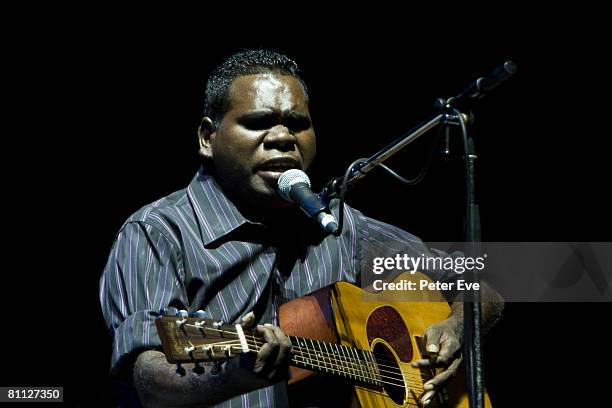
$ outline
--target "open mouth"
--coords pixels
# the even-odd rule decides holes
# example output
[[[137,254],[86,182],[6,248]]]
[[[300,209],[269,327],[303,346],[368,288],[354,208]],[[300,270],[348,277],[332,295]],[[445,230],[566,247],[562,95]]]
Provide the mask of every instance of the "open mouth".
[[[269,173],[272,175],[281,174],[286,171],[290,169],[300,169],[301,167],[298,161],[294,159],[290,158],[278,158],[276,159],[272,159],[259,166],[258,170],[265,173]]]
[[[277,172],[282,173],[290,169],[298,168],[298,166],[286,166],[276,165],[274,166],[267,166],[260,168],[260,171],[269,172]]]

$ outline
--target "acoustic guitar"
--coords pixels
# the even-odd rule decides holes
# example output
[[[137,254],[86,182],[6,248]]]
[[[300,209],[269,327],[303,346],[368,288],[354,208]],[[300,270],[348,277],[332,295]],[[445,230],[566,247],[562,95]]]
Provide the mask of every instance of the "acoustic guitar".
[[[362,407],[420,407],[419,397],[424,393],[424,383],[436,375],[433,369],[413,368],[410,361],[425,358],[424,341],[421,336],[428,325],[447,319],[451,309],[440,293],[431,291],[392,293],[388,291],[377,293],[366,291],[346,282],[337,283],[281,305],[279,312],[280,327],[290,338],[292,344],[291,375],[290,385],[315,374],[341,377],[353,383],[356,399]],[[172,316],[160,316],[155,322],[167,361],[174,364],[226,359],[241,353],[256,353],[265,342],[257,331],[246,330],[241,326],[203,318]],[[456,377],[432,401],[429,407],[469,407],[463,371],[460,367]],[[412,281],[429,280],[425,275],[404,273],[396,277],[394,281]],[[489,396],[485,392],[485,407],[491,407]]]

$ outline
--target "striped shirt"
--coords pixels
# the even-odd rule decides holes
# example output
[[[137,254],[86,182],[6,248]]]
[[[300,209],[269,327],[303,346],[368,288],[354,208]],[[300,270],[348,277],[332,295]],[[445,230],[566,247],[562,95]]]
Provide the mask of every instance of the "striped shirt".
[[[378,244],[391,242],[401,247],[409,247],[417,254],[427,250],[419,239],[400,229],[364,216],[358,211],[346,205],[343,233],[338,237],[322,234],[310,223],[299,228],[293,227],[290,233],[272,230],[262,225],[248,221],[222,191],[214,179],[201,168],[187,188],[174,193],[142,208],[128,219],[118,233],[101,280],[100,300],[105,321],[113,334],[112,372],[119,373],[121,366],[141,350],[161,347],[154,322],[161,308],[172,312],[182,309],[192,312],[202,309],[206,317],[232,322],[252,310],[259,322],[279,324],[276,313],[280,303],[302,296],[338,281],[359,282],[364,243]],[[218,407],[263,407],[286,406],[286,384],[280,383],[226,400]]]

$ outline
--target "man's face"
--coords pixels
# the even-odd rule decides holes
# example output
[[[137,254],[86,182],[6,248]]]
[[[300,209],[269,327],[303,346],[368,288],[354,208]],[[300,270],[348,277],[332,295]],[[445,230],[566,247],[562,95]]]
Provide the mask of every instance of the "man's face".
[[[286,170],[292,168],[308,170],[314,159],[316,151],[315,136],[303,87],[297,79],[289,75],[267,73],[254,75],[240,76],[233,81],[229,92],[230,106],[219,127],[210,137],[211,155],[218,181],[229,196],[250,207],[261,208],[276,208],[288,205],[278,195],[276,191],[278,178]]]

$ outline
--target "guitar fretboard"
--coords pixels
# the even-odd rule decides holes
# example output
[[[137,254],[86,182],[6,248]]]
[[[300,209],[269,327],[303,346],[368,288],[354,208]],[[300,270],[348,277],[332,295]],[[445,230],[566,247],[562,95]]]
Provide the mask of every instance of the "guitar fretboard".
[[[346,378],[358,382],[379,387],[382,385],[382,381],[380,371],[372,353],[369,351],[316,340],[292,336],[289,336],[292,343],[292,349],[293,353],[292,364],[302,368]]]

